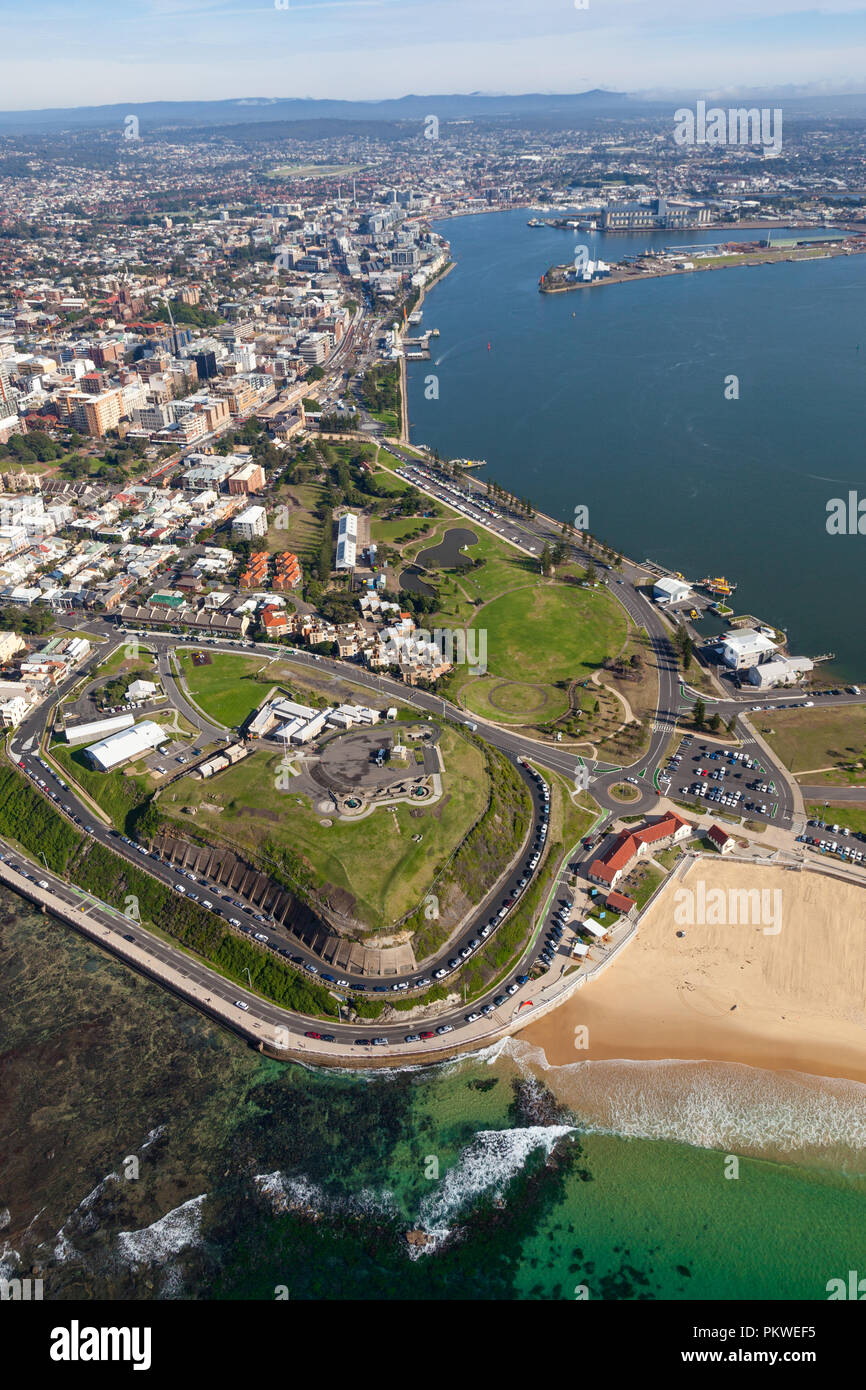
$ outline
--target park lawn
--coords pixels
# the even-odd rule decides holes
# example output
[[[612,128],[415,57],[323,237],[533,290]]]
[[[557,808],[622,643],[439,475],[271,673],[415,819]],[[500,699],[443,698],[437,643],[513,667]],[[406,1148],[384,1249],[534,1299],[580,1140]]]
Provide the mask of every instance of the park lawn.
[[[124,669],[132,669],[141,663],[143,657],[150,665],[154,664],[154,659],[151,650],[143,643],[139,643],[137,648],[138,656],[134,657],[127,654],[130,648],[130,641],[123,643],[104,661],[99,664],[90,679],[94,680],[102,676],[109,677]]]
[[[462,553],[470,560],[482,559],[486,562],[477,568],[461,569],[458,578],[459,587],[466,596],[461,602],[470,604],[469,611],[473,611],[480,603],[487,603],[500,597],[506,591],[528,582],[540,582],[539,562],[519,551],[464,517],[457,516],[442,528],[442,534],[456,524],[462,528],[473,530],[478,537],[477,543],[467,546]],[[443,608],[443,616],[451,616],[450,612]]]
[[[476,632],[486,631],[488,673],[479,676],[472,667],[458,669],[448,682],[447,693],[475,714],[503,723],[547,725],[569,711],[567,682],[589,676],[607,656],[618,655],[628,638],[628,620],[613,598],[602,589],[587,589],[535,580],[509,591],[477,611],[471,626]],[[599,735],[590,727],[567,729],[567,735],[585,741]],[[611,695],[589,686],[589,694],[601,703],[614,700]],[[623,720],[624,713],[618,703],[609,721],[610,729]],[[482,640],[479,635],[474,650],[480,654]],[[438,614],[436,624],[445,621]]]
[[[287,550],[295,553],[303,566],[308,566],[319,558],[322,536],[322,523],[314,513],[320,504],[323,491],[321,483],[308,482],[282,486],[278,489],[273,509],[269,509],[269,529],[265,538],[265,547],[271,553]],[[288,506],[287,526],[283,527],[275,523],[283,518],[281,508]]]
[[[341,900],[352,899],[351,915],[373,931],[388,927],[420,904],[434,877],[486,809],[489,789],[484,756],[480,749],[449,728],[443,728],[440,745],[445,767],[445,797],[430,807],[399,805],[379,808],[357,823],[334,820],[329,827],[307,798],[294,794],[290,777],[285,791],[276,789],[282,754],[257,752],[209,783],[186,777],[161,795],[160,810],[192,828],[257,856],[267,840],[302,856],[314,871],[324,902],[335,888]],[[197,810],[194,821],[182,813],[187,807]],[[417,833],[423,837],[419,844],[411,839]]]
[[[494,722],[519,726],[528,724],[545,725],[556,719],[568,709],[567,693],[554,687],[508,681],[498,677],[474,676],[472,668],[458,668],[458,677],[446,687],[447,698],[456,699],[469,712]]]
[[[433,521],[419,518],[407,517],[390,520],[384,520],[374,517],[370,524],[371,538],[374,542],[387,544],[396,547],[402,547],[414,538],[421,541],[422,537],[415,537],[415,533],[422,527],[426,528],[424,540],[425,544],[433,543],[426,538],[432,534]]]
[[[489,673],[507,678],[546,684],[561,680],[579,679],[593,673],[607,656],[619,654],[628,636],[628,620],[609,595],[599,590],[586,590],[547,583],[514,590],[486,605],[471,626],[487,632],[487,661]]]
[[[237,700],[236,706],[249,712],[260,704],[270,690],[276,687],[289,698],[316,708],[343,702],[367,704],[371,702],[371,690],[352,681],[350,668],[338,677],[328,670],[307,669],[277,657],[273,660],[232,653],[211,653],[212,666],[193,666],[190,652],[184,649],[180,654],[188,689],[195,700],[204,710],[208,700],[215,700],[220,709],[227,690],[229,701]],[[389,696],[388,704],[396,704],[401,715],[417,719],[417,712],[409,713],[406,707]],[[214,718],[218,719],[218,713],[208,709]],[[203,699],[198,699],[197,690],[202,692]],[[372,701],[384,707],[385,701]]]
[[[407,491],[412,485],[407,481],[386,469],[382,468],[377,468],[372,475],[372,481],[393,496]]]
[[[370,409],[369,413],[372,418],[376,420],[384,426],[386,437],[393,439],[399,438],[400,430],[400,417],[398,412],[391,410],[374,411]]]
[[[271,664],[259,656],[249,657],[217,652],[209,653],[210,665],[194,665],[191,652],[182,651],[177,655],[186,685],[195,704],[207,715],[226,727],[238,727],[260,705],[267,691],[276,681],[272,673],[259,680],[258,672],[269,670]]]
[[[783,763],[794,773],[800,774],[832,767],[850,775],[853,781],[864,780],[864,769],[855,767],[858,762],[866,762],[866,709],[859,706],[843,706],[834,708],[824,708],[777,710],[762,714],[749,714],[748,717]]]

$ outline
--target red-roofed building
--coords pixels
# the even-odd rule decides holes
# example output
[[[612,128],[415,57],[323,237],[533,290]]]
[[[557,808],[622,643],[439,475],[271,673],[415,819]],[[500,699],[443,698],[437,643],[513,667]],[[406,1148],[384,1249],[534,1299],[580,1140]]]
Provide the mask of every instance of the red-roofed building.
[[[736,843],[734,838],[720,827],[714,824],[709,829],[707,833],[708,837],[711,841],[722,854],[730,852],[734,849]]]
[[[609,893],[606,900],[606,907],[610,910],[625,914],[632,910],[636,905],[635,900],[626,895],[614,890]]]
[[[261,624],[267,636],[271,637],[283,635],[288,632],[288,617],[284,608],[266,606],[261,612],[260,616]]]
[[[674,813],[669,813],[657,821],[649,823],[637,831],[623,830],[603,856],[592,862],[588,874],[589,879],[613,889],[622,876],[628,871],[635,859],[648,856],[652,850],[664,848],[689,837],[693,827]]]

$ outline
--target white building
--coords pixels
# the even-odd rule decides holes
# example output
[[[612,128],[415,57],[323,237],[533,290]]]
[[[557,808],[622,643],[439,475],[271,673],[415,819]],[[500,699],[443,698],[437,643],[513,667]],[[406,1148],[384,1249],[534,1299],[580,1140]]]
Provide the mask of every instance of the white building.
[[[265,535],[267,531],[267,515],[264,507],[257,505],[251,505],[232,520],[232,536],[239,539],[251,540]]]
[[[350,569],[355,567],[357,541],[358,519],[356,515],[351,513],[346,513],[340,520],[338,526],[336,569]]]
[[[333,708],[328,708],[317,715],[291,736],[291,741],[300,744],[305,744],[318,735],[324,728],[327,721],[333,712]]]
[[[125,700],[136,701],[148,698],[156,693],[157,687],[155,683],[145,680],[138,679],[131,683],[126,692]]]
[[[692,591],[689,585],[677,579],[665,576],[654,583],[653,588],[653,598],[659,605],[667,605],[681,603],[691,598]]]
[[[65,734],[68,744],[81,743],[100,738],[116,731],[130,728],[134,723],[134,715],[127,713],[101,720],[65,728]]]
[[[790,657],[778,656],[768,661],[751,667],[748,672],[749,682],[760,689],[769,689],[773,687],[794,684],[802,675],[812,671],[814,664],[811,659],[804,657]]]
[[[31,707],[31,700],[22,694],[0,702],[0,722],[4,728],[17,727]]]
[[[720,652],[722,660],[730,669],[741,670],[757,666],[762,659],[769,659],[778,649],[778,643],[762,632],[750,629],[731,631],[723,635],[720,644]]]
[[[289,719],[300,718],[304,720],[312,719],[316,713],[315,709],[290,700],[281,698],[272,702],[272,709],[277,716]]]
[[[166,739],[165,729],[151,720],[143,720],[139,724],[115,733],[86,749],[85,758],[98,770],[107,771],[156,747]]]

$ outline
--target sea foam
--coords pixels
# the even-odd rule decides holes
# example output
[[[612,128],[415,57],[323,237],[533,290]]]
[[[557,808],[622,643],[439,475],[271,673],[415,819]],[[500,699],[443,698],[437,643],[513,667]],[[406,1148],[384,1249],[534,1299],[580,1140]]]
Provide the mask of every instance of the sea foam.
[[[866,1084],[790,1071],[770,1071],[737,1063],[678,1060],[586,1060],[558,1066],[550,1065],[542,1049],[519,1039],[507,1038],[487,1058],[491,1065],[509,1058],[525,1077],[542,1080],[559,1102],[567,1106],[580,1129],[625,1137],[673,1141],[709,1149],[849,1171],[866,1172]]]

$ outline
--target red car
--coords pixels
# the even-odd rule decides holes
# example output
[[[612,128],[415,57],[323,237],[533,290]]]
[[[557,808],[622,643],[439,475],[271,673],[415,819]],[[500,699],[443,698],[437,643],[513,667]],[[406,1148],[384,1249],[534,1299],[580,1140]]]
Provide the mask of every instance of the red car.
[[[306,1037],[313,1039],[320,1039],[321,1035],[317,1032],[313,1031],[307,1031],[305,1034]]]
[[[420,1039],[425,1040],[430,1039],[434,1037],[434,1031],[424,1031],[420,1033]]]

